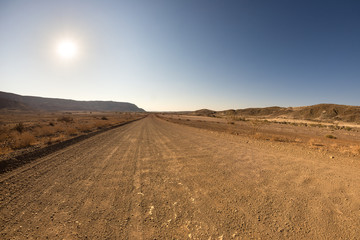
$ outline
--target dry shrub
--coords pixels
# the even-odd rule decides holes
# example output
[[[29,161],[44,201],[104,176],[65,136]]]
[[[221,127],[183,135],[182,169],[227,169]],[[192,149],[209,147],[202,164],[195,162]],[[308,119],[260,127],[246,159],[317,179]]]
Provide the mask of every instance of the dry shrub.
[[[13,137],[15,141],[14,142],[13,147],[14,149],[18,149],[28,147],[36,141],[36,139],[33,134],[32,134],[28,132],[24,132],[26,133],[18,134],[14,134]]]
[[[68,127],[66,125],[62,124],[58,125],[57,125],[53,127],[55,132],[57,133],[64,132],[65,132]]]
[[[85,123],[87,124],[79,124],[81,125],[77,126],[77,129],[81,132],[88,133],[86,132],[91,132],[92,128],[93,128],[93,124],[89,123]]]
[[[0,149],[0,155],[7,154],[13,151],[12,150],[10,147],[6,146],[1,146]]]
[[[94,125],[97,129],[101,129],[107,125],[109,125],[105,122],[101,121],[96,121],[94,124]]]
[[[246,121],[246,118],[244,117],[234,117],[234,120],[237,121]]]
[[[71,136],[76,136],[78,134],[78,130],[75,128],[68,128],[67,130],[66,128],[66,133]]]
[[[291,142],[291,140],[285,137],[275,136],[274,135],[271,139],[272,141],[283,142]]]
[[[9,129],[5,127],[0,127],[0,142],[5,141],[9,138],[10,133],[10,129]]]
[[[43,127],[36,129],[36,135],[39,136],[50,136],[54,135],[57,131],[57,129],[53,127],[49,126],[43,126]]]
[[[327,138],[333,139],[337,139],[337,137],[333,135],[329,135],[331,134],[324,136]]]
[[[53,142],[53,141],[52,137],[48,137],[46,143],[47,145],[51,145]]]
[[[325,146],[321,143],[319,143],[319,141],[313,138],[311,138],[308,143],[309,143],[310,146],[319,146],[317,147],[321,146]]]
[[[11,152],[11,145],[10,147],[12,140],[11,135],[11,131],[9,127],[4,126],[0,126],[0,154],[6,154],[10,152]]]
[[[51,143],[55,143],[60,142],[65,140],[66,138],[64,134],[60,134],[60,135],[56,137],[52,137],[51,139]]]
[[[25,128],[24,124],[20,122],[21,123],[16,124],[14,128],[14,130],[19,131],[17,132],[22,133],[25,129]]]
[[[72,117],[68,116],[61,116],[63,117],[59,117],[57,120],[57,121],[62,122],[70,123],[74,121],[74,119]]]

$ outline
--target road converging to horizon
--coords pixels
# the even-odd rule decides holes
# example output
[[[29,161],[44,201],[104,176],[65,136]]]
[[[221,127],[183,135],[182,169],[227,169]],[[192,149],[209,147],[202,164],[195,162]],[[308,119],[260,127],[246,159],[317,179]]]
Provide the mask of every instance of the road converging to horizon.
[[[354,239],[360,236],[360,183],[359,168],[342,162],[326,161],[298,151],[276,149],[260,143],[256,144],[239,137],[173,124],[151,115],[146,118],[92,137],[0,176],[0,239],[38,238],[43,239],[238,239],[258,238],[269,239],[289,238],[296,239],[322,238],[327,239]]]

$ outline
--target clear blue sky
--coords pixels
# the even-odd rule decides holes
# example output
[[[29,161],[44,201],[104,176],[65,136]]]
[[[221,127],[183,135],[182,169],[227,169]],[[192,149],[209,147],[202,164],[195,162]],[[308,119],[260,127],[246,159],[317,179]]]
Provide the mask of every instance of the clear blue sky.
[[[325,103],[360,105],[360,1],[300,0],[269,1],[243,0],[230,1],[210,0],[158,0],[100,1],[0,0],[0,90],[21,94],[82,100],[108,100],[132,102],[147,110],[192,110],[207,108],[218,110],[236,108],[274,106],[298,106]],[[61,59],[55,52],[57,42],[64,38],[74,39],[78,47],[78,55],[71,59]]]

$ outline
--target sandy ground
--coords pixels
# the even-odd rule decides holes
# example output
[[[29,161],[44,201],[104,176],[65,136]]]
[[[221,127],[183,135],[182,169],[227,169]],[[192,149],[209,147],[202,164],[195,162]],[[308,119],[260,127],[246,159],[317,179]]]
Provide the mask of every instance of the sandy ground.
[[[158,116],[165,120],[187,126],[219,132],[224,132],[248,138],[255,138],[259,140],[277,142],[281,142],[289,148],[296,147],[301,144],[304,148],[310,148],[317,149],[325,154],[330,155],[343,154],[360,158],[360,128],[354,128],[350,130],[342,129],[335,129],[331,127],[326,127],[323,123],[305,126],[303,125],[277,123],[273,122],[255,121],[251,120],[247,121],[230,121],[224,118],[219,118],[198,116],[178,115],[163,114]],[[328,136],[332,136],[335,138],[328,138]],[[258,124],[253,125],[254,122]]]
[[[360,235],[360,191],[359,158],[330,159],[308,149],[280,147],[282,143],[264,143],[226,134],[221,134],[167,122],[150,115],[144,119],[98,135],[83,141],[0,176],[0,239],[187,239],[315,239],[357,239]]]

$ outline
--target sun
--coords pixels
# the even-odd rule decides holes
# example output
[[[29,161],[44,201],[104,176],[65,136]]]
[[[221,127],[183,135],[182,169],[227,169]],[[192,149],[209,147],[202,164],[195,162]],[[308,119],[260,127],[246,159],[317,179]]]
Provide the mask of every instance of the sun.
[[[67,40],[62,40],[58,42],[56,49],[58,56],[64,59],[70,59],[74,58],[77,54],[78,52],[78,48],[76,43],[72,40],[66,39]]]

